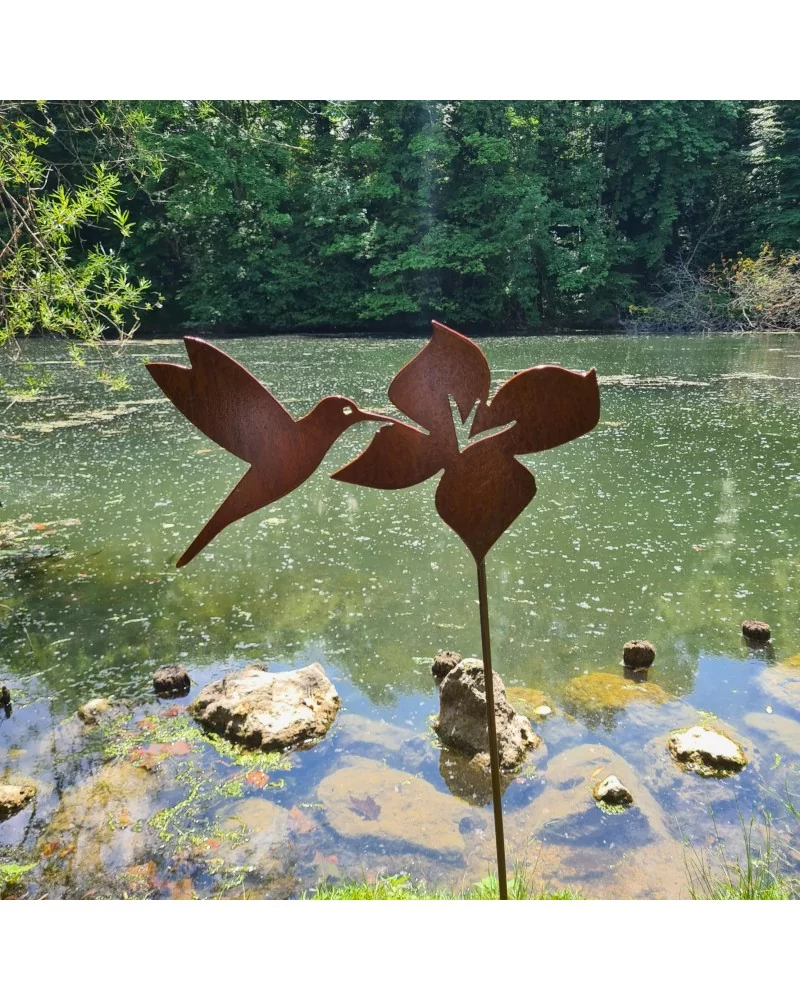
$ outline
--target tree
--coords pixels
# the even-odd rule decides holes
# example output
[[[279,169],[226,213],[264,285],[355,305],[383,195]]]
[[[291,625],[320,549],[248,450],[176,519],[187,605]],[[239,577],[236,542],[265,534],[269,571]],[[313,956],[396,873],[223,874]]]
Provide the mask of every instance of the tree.
[[[129,334],[152,301],[149,282],[165,300],[160,322],[169,327],[276,330],[421,328],[437,316],[474,331],[607,325],[654,300],[668,275],[758,253],[765,242],[791,257],[800,240],[800,103],[792,102],[688,101],[332,101],[264,101],[53,102],[49,105],[0,105],[1,269],[5,339],[41,328],[96,340],[104,332]]]
[[[754,196],[755,244],[767,239],[773,246],[785,250],[797,250],[800,239],[800,101],[762,102],[753,108],[753,140],[748,158],[751,169],[751,188]]]

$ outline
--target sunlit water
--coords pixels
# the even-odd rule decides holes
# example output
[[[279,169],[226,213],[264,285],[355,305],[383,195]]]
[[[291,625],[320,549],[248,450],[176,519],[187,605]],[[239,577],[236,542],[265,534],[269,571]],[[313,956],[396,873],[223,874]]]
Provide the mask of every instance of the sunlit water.
[[[772,814],[772,838],[789,866],[797,863],[797,822],[786,807],[797,774],[798,738],[755,725],[753,714],[800,723],[800,703],[774,700],[760,675],[800,651],[800,336],[765,337],[507,337],[481,341],[498,385],[518,369],[547,361],[579,369],[596,367],[601,380],[601,423],[593,433],[564,447],[524,459],[538,481],[538,496],[495,547],[487,560],[495,667],[508,686],[541,689],[557,711],[535,727],[547,745],[504,793],[511,854],[530,863],[535,880],[580,888],[585,895],[686,895],[686,852],[742,849],[741,816]],[[130,386],[116,392],[65,362],[61,348],[36,341],[25,346],[25,358],[53,380],[38,398],[4,405],[0,434],[0,520],[26,526],[25,543],[55,548],[53,555],[21,559],[0,549],[0,678],[15,694],[15,712],[0,721],[0,777],[26,772],[42,782],[36,807],[0,825],[0,848],[33,851],[63,792],[100,763],[54,749],[53,729],[91,696],[127,699],[139,719],[153,710],[151,674],[160,663],[185,662],[196,686],[250,660],[278,670],[320,662],[339,690],[344,705],[336,725],[318,747],[294,756],[282,788],[246,786],[245,793],[313,814],[314,831],[294,830],[280,879],[249,873],[242,886],[273,894],[297,894],[322,878],[401,870],[452,886],[479,879],[492,864],[491,820],[463,821],[464,852],[442,852],[335,834],[315,796],[319,783],[353,753],[423,777],[438,790],[481,803],[484,790],[453,779],[430,738],[428,718],[438,707],[429,661],[440,648],[480,656],[474,565],[462,543],[434,514],[435,481],[398,493],[358,489],[327,477],[367,443],[375,425],[355,426],[338,441],[314,476],[289,497],[227,529],[187,569],[175,570],[175,560],[246,468],[202,436],[161,396],[142,365],[143,359],[185,361],[182,343],[136,341],[112,367]],[[388,406],[385,387],[423,342],[404,339],[322,339],[290,337],[225,341],[221,346],[254,372],[297,417],[324,394],[341,393],[370,408]],[[633,766],[664,812],[671,839],[666,850],[636,807],[621,815],[568,811],[525,837],[537,799],[551,787],[546,761],[582,744],[608,746]],[[649,678],[676,699],[659,708],[571,718],[562,711],[563,688],[579,673],[618,672],[622,645],[630,638],[649,638],[659,651]],[[670,729],[689,724],[698,711],[715,714],[741,737],[752,757],[743,773],[720,781],[684,775],[660,756]],[[210,869],[171,856],[169,843],[148,844],[163,882],[188,877],[199,895],[218,892]],[[767,620],[775,638],[769,651],[753,654],[743,645],[739,626],[744,617]],[[85,893],[78,873],[57,870],[41,881],[42,894]],[[345,738],[348,714],[375,721],[368,741]],[[385,723],[419,736],[416,755],[398,750]],[[175,800],[174,788],[157,805]]]

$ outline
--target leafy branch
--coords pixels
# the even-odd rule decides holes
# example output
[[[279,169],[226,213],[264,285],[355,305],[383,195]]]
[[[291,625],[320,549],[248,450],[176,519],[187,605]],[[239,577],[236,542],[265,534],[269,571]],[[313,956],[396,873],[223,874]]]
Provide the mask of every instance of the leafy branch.
[[[36,116],[17,103],[0,103],[0,329],[0,346],[16,345],[18,338],[38,332],[76,337],[90,344],[97,344],[108,330],[121,340],[129,338],[139,326],[139,312],[160,304],[149,297],[150,283],[146,278],[131,278],[128,267],[113,248],[103,244],[112,237],[126,239],[134,232],[129,211],[119,206],[123,181],[105,162],[83,163],[76,152],[69,163],[56,163],[48,159],[48,147],[58,130],[43,102],[38,105]],[[112,129],[103,112],[97,112],[93,125],[85,124],[82,128]],[[123,165],[126,154],[119,152],[115,165]],[[130,128],[146,125],[137,118]],[[152,161],[145,169],[156,170],[158,165]],[[100,234],[96,241],[88,242],[89,235]]]

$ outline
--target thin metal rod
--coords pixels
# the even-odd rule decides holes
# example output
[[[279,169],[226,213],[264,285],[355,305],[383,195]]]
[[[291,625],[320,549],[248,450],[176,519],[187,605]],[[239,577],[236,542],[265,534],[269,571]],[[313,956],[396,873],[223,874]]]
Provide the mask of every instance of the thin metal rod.
[[[499,894],[500,899],[508,899],[503,822],[498,745],[497,740],[489,623],[485,563],[482,559],[477,565],[482,651],[484,667],[489,745],[498,874]]]

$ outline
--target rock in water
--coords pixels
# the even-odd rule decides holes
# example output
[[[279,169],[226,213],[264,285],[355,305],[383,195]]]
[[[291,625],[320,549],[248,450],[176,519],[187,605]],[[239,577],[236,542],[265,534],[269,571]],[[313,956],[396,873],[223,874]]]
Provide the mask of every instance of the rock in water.
[[[758,643],[765,643],[771,638],[771,631],[770,627],[767,623],[755,620],[748,620],[743,622],[741,626],[743,635],[749,640]]]
[[[463,658],[460,653],[451,651],[440,651],[434,659],[431,670],[434,678],[438,686],[447,674],[451,670],[461,662]]]
[[[0,784],[0,822],[8,819],[26,807],[34,799],[36,792],[33,786],[10,784]]]
[[[623,758],[603,745],[583,744],[563,751],[549,760],[540,778],[544,783],[544,791],[521,809],[509,811],[506,818],[509,842],[521,853],[528,849],[531,838],[537,836],[542,829],[552,824],[573,821],[595,808],[594,790],[604,777],[616,776],[631,795],[640,814],[646,819],[654,838],[663,844],[673,842],[666,813],[630,764]]]
[[[612,774],[607,777],[593,788],[593,796],[596,801],[615,806],[625,806],[630,805],[633,801],[633,797],[631,793],[622,783],[617,776]]]
[[[263,798],[251,797],[227,804],[217,812],[216,819],[224,832],[240,835],[233,841],[223,841],[216,851],[216,855],[224,860],[227,864],[255,869],[266,875],[288,868],[289,854],[290,814],[288,810]]]
[[[206,686],[189,708],[192,715],[204,725],[231,740],[262,750],[281,749],[322,738],[333,721],[340,706],[340,696],[318,663],[300,669],[274,674],[257,665],[246,667]]]
[[[656,653],[655,647],[649,642],[644,640],[635,640],[625,643],[623,649],[623,663],[627,666],[635,668],[647,668],[651,666],[654,661]]]
[[[64,852],[63,859],[58,862],[69,869],[71,879],[96,881],[104,879],[120,868],[140,862],[145,857],[147,834],[146,821],[154,814],[157,783],[151,773],[126,761],[119,761],[105,765],[94,775],[81,784],[65,792],[39,843],[40,850],[57,843]]]
[[[585,718],[592,724],[598,721],[612,725],[615,714],[630,706],[639,703],[663,704],[669,700],[670,695],[655,683],[629,680],[617,674],[594,673],[574,677],[566,685],[563,694],[564,704],[568,712]]]
[[[747,763],[747,758],[741,746],[725,734],[706,726],[697,725],[674,733],[669,737],[668,748],[673,758],[686,769],[694,771],[704,776],[721,776],[741,770]]]
[[[362,747],[379,752],[399,752],[405,744],[418,738],[418,734],[413,730],[400,727],[380,720],[372,719],[345,711],[339,719],[336,732],[337,738],[337,745],[351,751],[353,747]]]
[[[191,684],[190,676],[183,666],[175,664],[161,667],[154,672],[153,679],[153,688],[159,695],[174,696],[184,694],[189,691]]]
[[[96,725],[101,716],[109,712],[112,708],[111,702],[104,698],[94,698],[78,708],[77,713],[79,719],[86,725]]]
[[[487,708],[483,661],[466,658],[447,673],[439,688],[440,711],[432,726],[444,745],[473,755],[488,752]],[[535,749],[541,742],[541,738],[534,733],[527,718],[517,713],[508,702],[502,679],[493,671],[493,687],[500,767],[506,769],[513,769],[521,764],[529,750]]]
[[[350,756],[340,768],[325,777],[318,786],[317,797],[324,807],[326,820],[340,836],[350,838],[378,838],[393,845],[406,844],[429,851],[448,854],[464,852],[465,843],[459,826],[466,817],[482,815],[459,800],[436,789],[428,782],[409,773],[386,767],[378,762]]]

